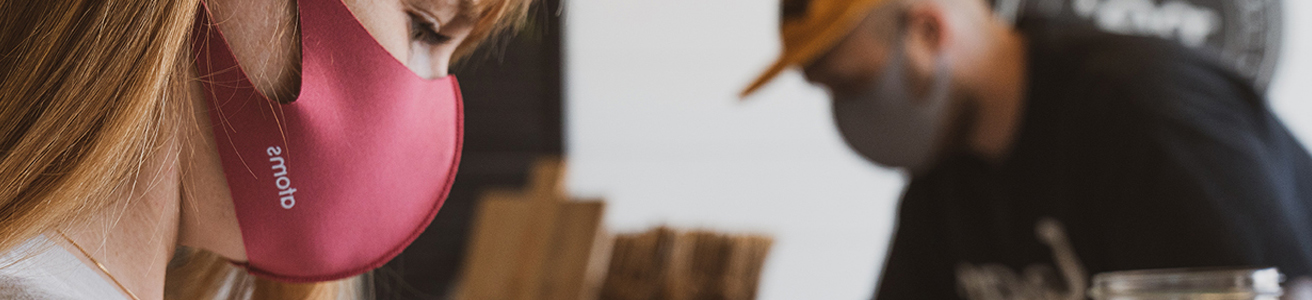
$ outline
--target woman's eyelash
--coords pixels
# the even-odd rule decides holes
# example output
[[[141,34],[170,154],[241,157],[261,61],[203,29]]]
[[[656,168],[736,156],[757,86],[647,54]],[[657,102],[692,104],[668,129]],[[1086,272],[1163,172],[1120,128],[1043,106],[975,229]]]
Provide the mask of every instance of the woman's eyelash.
[[[444,44],[450,41],[452,37],[439,33],[436,29],[435,24],[413,13],[409,13],[410,17],[410,27],[411,39],[423,42],[432,45],[439,45]]]

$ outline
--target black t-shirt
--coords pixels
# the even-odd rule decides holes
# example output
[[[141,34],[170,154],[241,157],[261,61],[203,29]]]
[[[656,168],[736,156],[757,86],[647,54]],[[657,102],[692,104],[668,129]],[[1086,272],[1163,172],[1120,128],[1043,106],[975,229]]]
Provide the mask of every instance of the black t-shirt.
[[[1192,51],[1165,40],[1107,34],[1093,30],[1027,21],[1019,27],[1028,40],[1029,89],[1021,128],[1008,158],[1002,164],[988,163],[966,154],[949,157],[924,175],[912,179],[900,203],[896,233],[875,299],[1014,299],[1036,293],[1081,293],[1093,274],[1118,270],[1220,266],[1276,266],[1289,277],[1312,275],[1312,158],[1270,111],[1259,92],[1209,54]]]

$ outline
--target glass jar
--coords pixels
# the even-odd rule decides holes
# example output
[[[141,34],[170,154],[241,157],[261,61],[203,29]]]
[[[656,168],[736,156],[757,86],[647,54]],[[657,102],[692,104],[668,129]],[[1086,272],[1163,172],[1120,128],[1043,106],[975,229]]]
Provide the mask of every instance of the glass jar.
[[[1203,268],[1199,269],[1172,269],[1127,271],[1102,273],[1095,276],[1088,295],[1095,300],[1276,300],[1283,294],[1280,285],[1284,276],[1275,268]]]

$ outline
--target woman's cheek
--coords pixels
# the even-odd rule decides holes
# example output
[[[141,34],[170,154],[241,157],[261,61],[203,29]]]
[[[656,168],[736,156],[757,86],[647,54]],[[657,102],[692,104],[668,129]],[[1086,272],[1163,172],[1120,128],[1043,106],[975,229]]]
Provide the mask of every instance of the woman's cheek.
[[[433,62],[432,47],[423,42],[417,41],[412,41],[409,58],[406,65],[416,74],[421,77],[430,79],[445,76],[444,68],[440,74],[436,74]]]

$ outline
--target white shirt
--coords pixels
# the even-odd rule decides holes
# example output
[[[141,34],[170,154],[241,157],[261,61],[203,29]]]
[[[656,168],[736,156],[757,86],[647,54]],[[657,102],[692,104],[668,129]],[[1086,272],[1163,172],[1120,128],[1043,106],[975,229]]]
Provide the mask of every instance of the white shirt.
[[[98,299],[117,300],[128,300],[118,287],[101,276],[100,272],[81,262],[78,257],[41,235],[29,240],[0,257],[0,299],[7,300],[47,299],[68,300]]]

